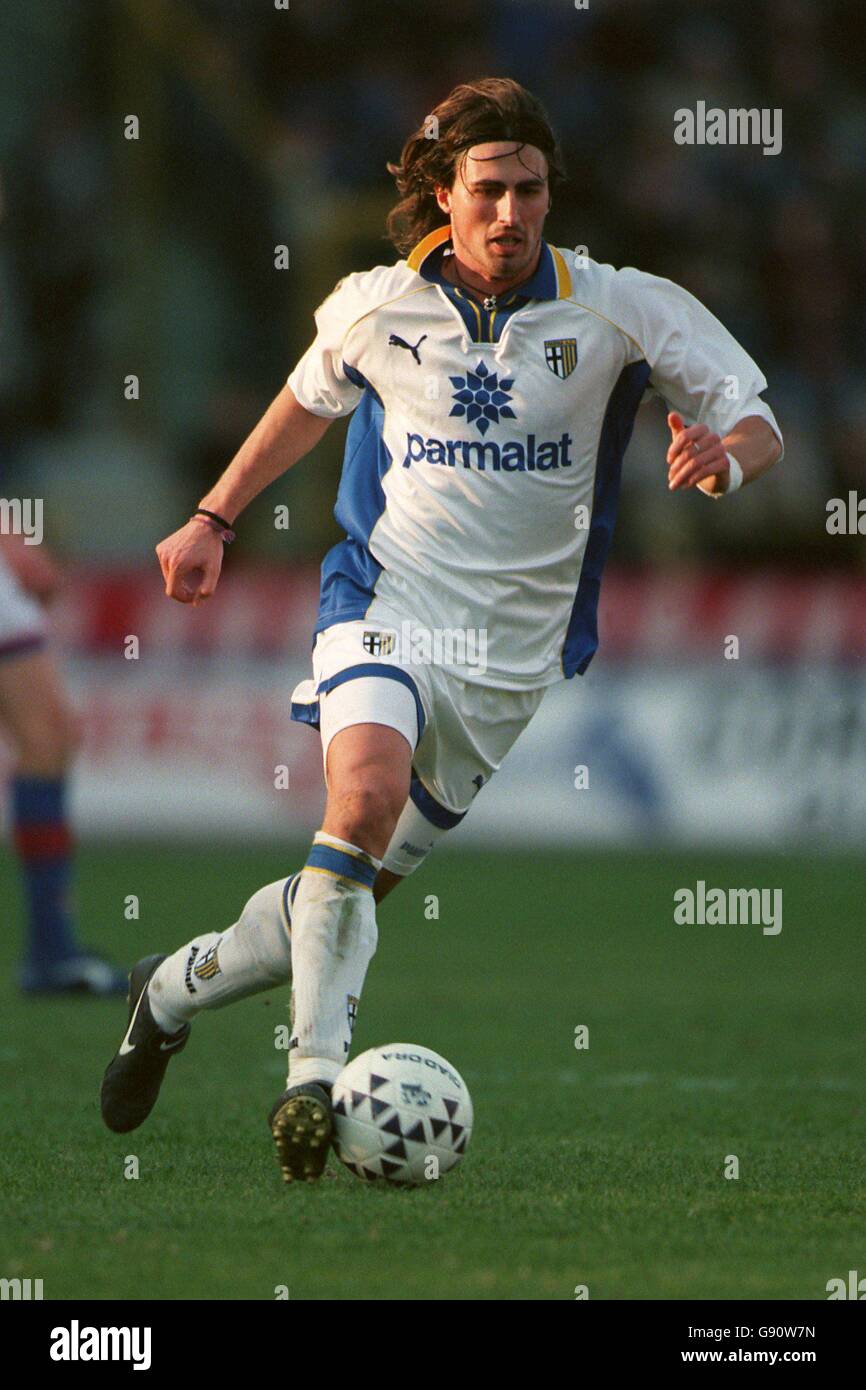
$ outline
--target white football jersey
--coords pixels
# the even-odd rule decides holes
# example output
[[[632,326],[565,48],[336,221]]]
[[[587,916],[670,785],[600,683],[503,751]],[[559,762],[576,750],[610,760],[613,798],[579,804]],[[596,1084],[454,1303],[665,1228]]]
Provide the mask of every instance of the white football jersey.
[[[346,276],[316,312],[317,337],[287,380],[300,405],[321,418],[353,414],[334,514],[347,534],[324,558],[318,632],[337,622],[362,619],[399,625],[407,617],[426,628],[486,634],[486,668],[455,666],[458,678],[508,689],[547,685],[585,670],[598,644],[596,615],[601,576],[613,532],[622,461],[639,405],[656,393],[685,418],[725,436],[743,416],[761,415],[782,439],[772,412],[759,395],[768,384],[756,364],[718,320],[690,293],[665,278],[593,262],[543,243],[539,267],[529,282],[483,305],[444,282],[439,269],[450,248],[449,227],[429,234],[404,261]]]

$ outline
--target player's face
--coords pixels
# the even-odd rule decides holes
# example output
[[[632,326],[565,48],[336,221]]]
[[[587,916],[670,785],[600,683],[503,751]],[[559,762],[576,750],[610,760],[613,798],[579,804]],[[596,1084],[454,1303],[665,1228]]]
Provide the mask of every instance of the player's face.
[[[463,264],[472,271],[492,281],[514,283],[531,272],[538,255],[544,221],[550,206],[546,158],[538,148],[530,145],[517,146],[512,140],[473,145],[459,164],[452,189],[437,189],[438,205],[451,216],[453,248]]]

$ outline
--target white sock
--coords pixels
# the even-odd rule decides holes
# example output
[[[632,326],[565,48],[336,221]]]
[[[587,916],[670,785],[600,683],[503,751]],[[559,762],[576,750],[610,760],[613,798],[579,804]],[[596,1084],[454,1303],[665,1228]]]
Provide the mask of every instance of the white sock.
[[[260,889],[248,900],[237,922],[224,931],[205,934],[182,947],[159,965],[149,984],[148,995],[152,1013],[158,1026],[167,1032],[175,1032],[203,1009],[220,1007],[263,990],[287,983],[291,977],[291,916],[290,897],[294,896],[299,876],[281,879]]]
[[[311,1081],[333,1082],[348,1059],[355,1017],[368,965],[377,947],[377,928],[372,887],[381,862],[357,847],[319,830],[304,867],[292,907],[292,1034],[289,1057],[289,1086]]]

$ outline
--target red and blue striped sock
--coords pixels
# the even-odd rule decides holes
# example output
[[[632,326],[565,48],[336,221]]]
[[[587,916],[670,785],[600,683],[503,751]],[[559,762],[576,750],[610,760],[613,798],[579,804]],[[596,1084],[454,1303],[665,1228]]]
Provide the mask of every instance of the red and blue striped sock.
[[[12,779],[12,810],[14,845],[21,863],[27,904],[28,930],[25,956],[28,963],[37,966],[47,966],[76,954],[75,933],[70,901],[72,840],[65,814],[65,778],[52,778],[18,775]]]

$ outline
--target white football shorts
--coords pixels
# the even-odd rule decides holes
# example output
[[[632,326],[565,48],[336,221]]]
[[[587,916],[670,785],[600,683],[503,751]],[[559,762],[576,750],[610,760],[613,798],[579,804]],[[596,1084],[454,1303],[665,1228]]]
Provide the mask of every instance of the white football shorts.
[[[46,624],[43,609],[24,589],[0,555],[0,660],[33,651],[43,645],[46,634]]]
[[[334,624],[318,634],[312,654],[313,678],[299,683],[292,695],[292,718],[320,729],[325,776],[328,745],[340,730],[361,723],[381,723],[402,732],[413,751],[411,792],[382,863],[384,867],[401,876],[414,871],[440,837],[462,820],[478,791],[490,779],[541,703],[545,687],[523,690],[503,690],[463,681],[450,674],[429,641],[418,643],[418,632],[408,620],[395,626],[367,619]]]

